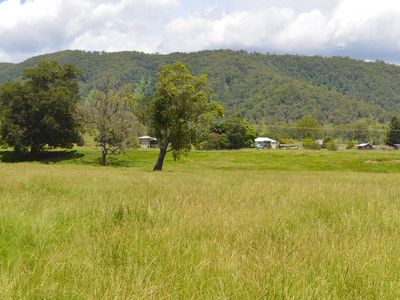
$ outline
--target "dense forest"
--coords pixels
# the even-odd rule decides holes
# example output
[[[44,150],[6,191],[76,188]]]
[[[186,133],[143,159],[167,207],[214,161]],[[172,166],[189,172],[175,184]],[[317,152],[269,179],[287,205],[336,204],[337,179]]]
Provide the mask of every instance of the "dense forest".
[[[345,58],[308,57],[289,55],[274,55],[225,50],[205,51],[194,53],[175,53],[167,55],[132,52],[120,52],[114,53],[73,51],[69,50],[32,58],[18,64],[0,63],[0,84],[20,78],[23,69],[36,65],[38,61],[50,59],[75,65],[82,70],[81,91],[84,96],[98,86],[101,76],[105,72],[113,74],[120,83],[133,83],[133,88],[137,94],[149,95],[154,91],[155,75],[161,66],[180,60],[195,74],[207,74],[215,94],[214,99],[223,105],[226,115],[231,116],[239,114],[253,124],[290,124],[308,115],[313,116],[322,124],[330,124],[334,125],[345,124],[361,119],[373,120],[385,124],[393,114],[400,114],[400,67],[380,62],[367,62]]]

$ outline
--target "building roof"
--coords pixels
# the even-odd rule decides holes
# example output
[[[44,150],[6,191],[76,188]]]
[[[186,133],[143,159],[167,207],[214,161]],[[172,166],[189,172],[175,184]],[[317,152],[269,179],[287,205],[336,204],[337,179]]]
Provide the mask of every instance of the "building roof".
[[[255,139],[255,142],[264,142],[277,143],[277,141],[266,137],[259,137]]]
[[[156,140],[158,139],[148,136],[141,136],[143,137],[139,137],[139,139],[148,140]]]

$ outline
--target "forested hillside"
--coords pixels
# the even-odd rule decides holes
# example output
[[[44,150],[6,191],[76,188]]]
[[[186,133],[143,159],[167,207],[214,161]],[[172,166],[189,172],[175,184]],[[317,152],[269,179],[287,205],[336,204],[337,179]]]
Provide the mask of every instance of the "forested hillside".
[[[131,52],[106,53],[102,52],[64,51],[33,58],[19,64],[0,64],[0,84],[12,80],[20,78],[23,69],[35,65],[39,60],[54,59],[63,63],[69,63],[78,66],[83,72],[81,87],[82,93],[86,94],[98,84],[102,72],[112,73],[121,83],[132,82],[137,93],[151,94],[154,89],[155,75],[162,65],[181,60],[195,74],[206,73],[209,77],[211,85],[215,91],[215,99],[223,105],[227,115],[240,114],[252,123],[265,123],[270,124],[294,122],[306,115],[312,115],[324,124],[345,124],[361,118],[375,119],[380,122],[386,122],[393,113],[400,113],[400,67],[387,64],[382,62],[370,63],[344,58],[331,58],[259,54],[252,54],[242,51],[219,50],[193,53],[175,53],[166,55]]]
[[[302,80],[306,80],[318,86],[324,86],[328,88],[339,92],[350,97],[359,98],[371,103],[379,104],[390,110],[400,111],[400,66],[392,65],[379,61],[374,63],[354,60],[349,58],[337,57],[330,58],[310,57],[288,55],[282,56],[273,55],[269,56],[259,56],[271,63],[275,70],[283,74]]]

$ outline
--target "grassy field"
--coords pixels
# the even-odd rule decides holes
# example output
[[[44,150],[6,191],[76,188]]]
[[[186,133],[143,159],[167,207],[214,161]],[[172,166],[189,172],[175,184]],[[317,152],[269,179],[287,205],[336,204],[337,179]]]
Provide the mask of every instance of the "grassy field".
[[[0,298],[75,299],[188,299],[231,298],[235,299],[290,298],[333,299],[400,298],[400,162],[400,152],[255,151],[215,152],[194,152],[177,163],[168,159],[163,173],[154,173],[150,171],[158,153],[154,151],[134,151],[111,159],[111,167],[97,167],[98,153],[88,148],[82,148],[75,152],[55,153],[36,161],[17,163],[9,151],[0,151]]]

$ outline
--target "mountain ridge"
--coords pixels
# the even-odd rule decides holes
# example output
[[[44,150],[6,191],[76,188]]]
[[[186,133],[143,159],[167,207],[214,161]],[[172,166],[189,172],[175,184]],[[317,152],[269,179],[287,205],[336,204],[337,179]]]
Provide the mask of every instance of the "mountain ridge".
[[[400,80],[400,67],[382,62],[365,62],[344,57],[331,57],[265,54],[226,50],[209,50],[191,53],[149,54],[133,51],[126,51],[110,53],[104,52],[91,52],[76,50],[67,50],[58,52],[37,56],[18,64],[0,63],[0,84],[20,79],[23,69],[34,66],[39,60],[50,59],[65,63],[75,64],[83,73],[81,84],[82,95],[87,95],[99,82],[101,74],[105,72],[113,74],[120,83],[134,82],[136,91],[145,94],[151,94],[154,90],[156,73],[162,65],[179,60],[186,64],[191,72],[198,74],[204,73],[208,75],[211,85],[215,92],[215,97],[224,107],[228,115],[239,114],[252,123],[274,124],[279,123],[292,123],[306,115],[312,115],[324,124],[345,124],[361,118],[375,119],[380,122],[387,122],[391,115],[400,113],[400,89],[397,85]]]

